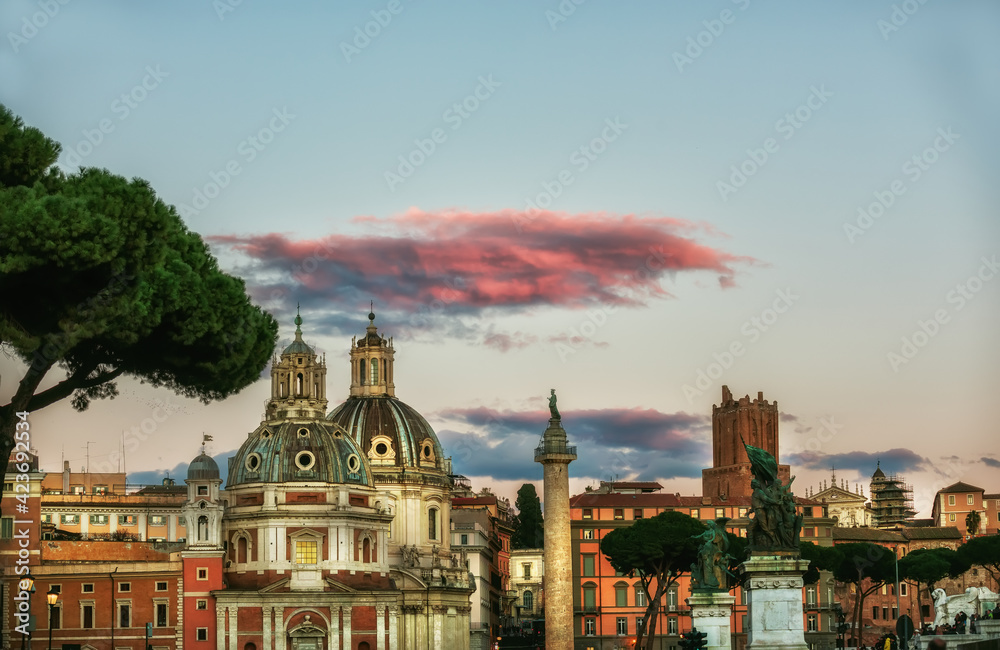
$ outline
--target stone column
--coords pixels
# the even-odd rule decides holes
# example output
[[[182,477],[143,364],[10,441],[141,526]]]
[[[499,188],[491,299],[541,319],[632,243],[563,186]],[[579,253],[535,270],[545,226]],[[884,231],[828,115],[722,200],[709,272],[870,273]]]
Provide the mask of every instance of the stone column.
[[[386,650],[385,641],[385,613],[386,607],[378,603],[375,608],[376,614],[376,650]]]
[[[226,614],[229,609],[222,606],[217,606],[216,612],[217,614],[216,639],[217,650],[225,650],[226,626]]]
[[[343,646],[346,650],[352,647],[351,640],[351,617],[352,607],[348,606],[343,608]]]
[[[698,631],[706,634],[707,648],[711,650],[729,650],[731,646],[731,623],[732,607],[736,598],[727,592],[719,591],[696,591],[685,601],[691,608],[692,625]]]
[[[227,607],[229,636],[229,650],[237,650],[238,615],[238,606],[231,608]]]
[[[340,650],[340,607],[335,605],[331,607],[330,639],[329,646],[330,650]]]
[[[273,607],[267,606],[262,607],[263,623],[262,633],[263,639],[263,650],[271,650],[274,640],[271,630],[271,627],[273,615]]]
[[[573,568],[571,542],[569,500],[568,464],[577,458],[576,448],[567,445],[567,435],[562,427],[560,418],[552,417],[543,435],[542,443],[535,449],[534,460],[543,465],[545,517],[544,536],[544,560],[545,566],[544,585],[546,609],[545,626],[547,650],[572,650],[574,645],[574,635],[572,569]]]
[[[395,606],[389,606],[389,650],[398,650],[399,645],[398,640],[398,619],[399,607]]]
[[[804,635],[804,623],[802,599],[803,575],[808,568],[809,561],[801,559],[797,553],[786,555],[754,555],[739,567],[746,576],[746,586],[749,628],[747,650],[808,650]]]

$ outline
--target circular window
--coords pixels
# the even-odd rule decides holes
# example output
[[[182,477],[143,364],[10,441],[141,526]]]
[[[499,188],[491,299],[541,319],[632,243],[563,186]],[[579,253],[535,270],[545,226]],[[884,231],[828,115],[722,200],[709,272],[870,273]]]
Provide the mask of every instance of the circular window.
[[[306,428],[300,428],[297,433],[299,437],[304,438],[308,436],[310,431]]]
[[[432,449],[430,444],[426,444],[423,448],[423,454],[425,458],[430,458],[432,454]]]
[[[347,463],[348,469],[352,472],[357,472],[360,467],[360,460],[358,456],[352,453],[347,459]]]
[[[201,509],[205,509],[207,506],[206,502],[205,501],[201,501],[199,504],[199,508]]]
[[[261,463],[261,456],[255,452],[248,455],[245,461],[246,468],[252,472],[256,472],[259,468]]]
[[[270,437],[271,436],[271,432],[269,430],[265,429],[262,433],[262,437],[266,439]]]
[[[388,446],[384,442],[380,442],[375,446],[375,450],[376,454],[380,455],[385,455],[388,451]]]
[[[298,468],[302,470],[308,470],[312,468],[315,463],[315,457],[310,451],[302,451],[297,454],[295,458],[295,463]]]

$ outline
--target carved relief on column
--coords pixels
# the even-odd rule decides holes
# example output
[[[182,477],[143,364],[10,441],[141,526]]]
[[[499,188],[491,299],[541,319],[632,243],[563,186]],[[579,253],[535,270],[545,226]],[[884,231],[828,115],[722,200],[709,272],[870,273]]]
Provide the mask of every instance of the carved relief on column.
[[[262,630],[263,638],[263,650],[272,650],[272,645],[274,640],[271,631],[273,612],[273,607],[267,606],[262,607],[263,626]]]
[[[287,631],[285,619],[285,611],[283,607],[275,607],[275,624],[274,628],[275,632],[274,636],[275,644],[275,650],[286,650]]]
[[[225,650],[226,622],[226,616],[228,608],[217,606],[216,645],[217,650]]]
[[[398,650],[399,645],[398,636],[398,621],[399,607],[393,606],[388,606],[389,616],[389,646],[388,650]]]
[[[352,606],[347,606],[343,608],[343,648],[352,648],[351,637],[352,628],[351,619]]]
[[[228,618],[229,640],[228,646],[230,650],[237,650],[238,618],[238,606],[233,608],[227,608]]]
[[[376,616],[376,650],[386,650],[385,639],[385,616],[386,606],[382,604],[376,604],[375,608]]]
[[[330,650],[340,650],[340,606],[331,606],[330,611],[330,638],[328,646]]]

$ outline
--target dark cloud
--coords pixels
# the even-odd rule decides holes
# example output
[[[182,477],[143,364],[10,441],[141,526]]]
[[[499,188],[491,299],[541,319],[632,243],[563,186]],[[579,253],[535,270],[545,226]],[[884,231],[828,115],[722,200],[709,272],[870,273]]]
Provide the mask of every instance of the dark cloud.
[[[571,472],[574,477],[604,479],[609,476],[632,477],[638,480],[668,479],[678,477],[698,477],[710,461],[710,421],[708,417],[680,413],[668,414],[649,409],[570,410],[561,414],[571,444],[577,446],[578,460],[572,463]],[[549,418],[549,411],[499,411],[486,408],[446,410],[433,414],[431,420],[440,423],[438,435],[447,453],[452,456],[454,472],[472,476],[488,475],[503,480],[535,480],[541,476],[541,467],[533,462],[534,448],[538,445]]]
[[[163,478],[171,478],[179,485],[183,485],[187,476],[188,462],[178,463],[174,468],[166,470],[152,470],[137,472],[130,472],[127,477],[128,483],[135,485],[162,485]],[[224,488],[228,475],[228,459],[235,454],[236,449],[211,456],[219,467]]]
[[[995,459],[990,457],[983,457],[982,460],[983,463],[990,467],[996,468],[1000,468],[1000,460]]]
[[[534,342],[529,335],[483,332],[474,321],[483,314],[504,315],[543,305],[576,309],[597,305],[640,306],[669,296],[660,281],[681,271],[714,273],[722,287],[732,286],[738,267],[757,263],[752,258],[733,255],[698,242],[696,236],[718,237],[710,227],[678,219],[590,213],[572,215],[543,211],[530,215],[514,211],[483,213],[452,211],[429,213],[414,210],[389,219],[359,218],[354,221],[369,231],[361,234],[336,234],[312,240],[293,240],[282,234],[213,236],[207,239],[224,259],[236,259],[236,273],[248,280],[248,290],[257,303],[285,318],[295,303],[301,303],[305,311],[322,313],[318,323],[332,335],[356,332],[359,316],[367,313],[370,298],[376,302],[376,310],[400,329],[394,333],[408,337],[424,331],[476,339],[497,349],[510,350]]]
[[[908,449],[895,448],[879,452],[865,452],[859,451],[836,454],[826,454],[810,451],[788,454],[782,458],[782,462],[790,464],[793,468],[800,467],[807,469],[828,470],[832,467],[847,470],[853,469],[864,475],[871,475],[878,466],[888,475],[929,469],[932,465],[928,459]]]

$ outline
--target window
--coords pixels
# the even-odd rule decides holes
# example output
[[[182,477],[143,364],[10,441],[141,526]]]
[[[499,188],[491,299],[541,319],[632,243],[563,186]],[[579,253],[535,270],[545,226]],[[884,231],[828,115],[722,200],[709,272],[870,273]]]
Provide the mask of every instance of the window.
[[[949,521],[953,522],[956,521],[956,515],[955,513],[951,513],[950,515],[949,513]]]
[[[40,518],[41,519],[41,523],[51,523],[52,521],[52,515],[50,514],[42,514]]]
[[[633,512],[633,518],[634,520],[638,520],[643,519],[643,509],[634,509]]]
[[[678,617],[668,617],[667,622],[667,633],[670,635],[678,635]]]
[[[197,580],[208,580],[207,568],[197,568]]]
[[[974,495],[968,493],[967,498],[967,504],[969,505],[973,505],[974,503]]]
[[[643,617],[639,616],[641,617],[636,617],[636,633],[637,635],[641,632],[643,631]]]
[[[739,517],[744,518],[742,517],[747,517],[748,509],[744,507],[742,507],[738,509]]]
[[[201,641],[208,641],[208,628],[196,628],[196,640]]]
[[[96,485],[92,487],[93,495],[106,495],[108,492],[108,487],[105,485]]]
[[[438,516],[439,512],[437,508],[432,507],[428,511],[428,538],[435,541],[438,537]]]
[[[71,487],[70,494],[77,495],[82,495],[85,493],[85,489],[83,485],[73,485]]]
[[[85,603],[81,605],[81,629],[90,629],[94,628],[94,604],[90,603]]]
[[[126,603],[119,603],[119,628],[127,628],[131,627],[131,607],[130,603]]]
[[[378,359],[372,359],[370,363],[370,382],[372,386],[378,384],[379,378],[379,366]]]
[[[584,618],[584,634],[587,636],[594,636],[596,633],[596,618]]]
[[[108,515],[90,515],[89,520],[90,525],[99,525],[101,526],[109,524],[109,519]]]
[[[524,579],[531,579],[531,563],[523,563],[522,566],[522,571]]]
[[[79,525],[80,521],[79,519],[79,515],[75,514],[63,514],[61,517],[61,523],[65,525]]]
[[[616,620],[616,631],[619,636],[624,636],[628,634],[627,617],[617,617]]]
[[[206,485],[198,485],[197,488],[197,495],[202,496],[207,496],[208,494],[208,486]]]
[[[667,596],[668,608],[669,611],[677,611],[678,607],[678,592],[676,587],[673,587],[668,590]]]
[[[807,631],[814,632],[818,631],[817,616],[814,614],[809,614],[807,617]]]
[[[873,605],[872,608],[872,619],[874,620],[878,620],[879,607],[877,605]]]
[[[627,607],[627,585],[623,584],[616,584],[615,587],[615,603],[616,607]]]
[[[889,620],[889,610],[888,606],[883,606],[882,609],[882,618],[885,620]]]
[[[0,539],[13,539],[13,517],[3,517],[0,521]]]
[[[695,519],[700,519],[700,509],[696,508],[692,508],[690,512],[690,516]]]
[[[524,609],[528,611],[533,611],[533,594],[529,589],[523,593],[522,600],[522,604]]]
[[[814,607],[816,606],[816,590],[814,586],[809,586],[806,590],[806,602],[807,606]]]
[[[168,623],[168,604],[163,602],[158,602],[156,605],[156,627],[167,627]]]
[[[900,596],[903,597],[907,597],[908,595],[908,588],[907,583],[903,582],[901,583],[900,584]]]
[[[207,610],[207,599],[198,599],[196,602],[196,609],[199,610]]]
[[[585,610],[592,610],[596,608],[596,587],[592,584],[588,584],[583,587],[583,605]]]
[[[725,515],[725,509],[723,508],[716,508],[715,511],[715,517],[716,519],[723,518]]]
[[[149,522],[150,526],[162,526],[166,525],[166,516],[162,515],[151,515]]]
[[[588,509],[583,509],[583,519],[588,520],[592,519],[593,517],[593,513],[592,509],[586,508]]]
[[[136,523],[136,515],[118,515],[118,526],[134,526]]]
[[[177,516],[177,525],[183,527],[187,526],[186,525],[186,521],[185,517],[181,516]]]
[[[647,607],[646,598],[646,593],[640,582],[635,585],[635,607]]]
[[[615,510],[614,508],[614,519],[617,520],[624,520],[624,509],[620,508],[616,508]]]
[[[582,534],[582,539],[591,540],[595,539],[594,529],[583,529]]]
[[[956,505],[956,502],[955,495],[949,495],[948,498],[948,505]]]
[[[81,586],[81,593],[94,593],[94,583],[83,583]]]
[[[295,545],[295,560],[296,564],[317,564],[318,554],[318,542],[314,540],[298,540]]]
[[[157,581],[155,584],[155,590],[159,592],[163,591],[167,591],[168,585],[167,581]]]
[[[118,591],[121,593],[127,593],[131,591],[131,586],[129,582],[119,582],[118,585]]]
[[[582,570],[582,576],[587,577],[595,576],[595,555],[591,554],[587,554],[582,556],[583,565]]]

